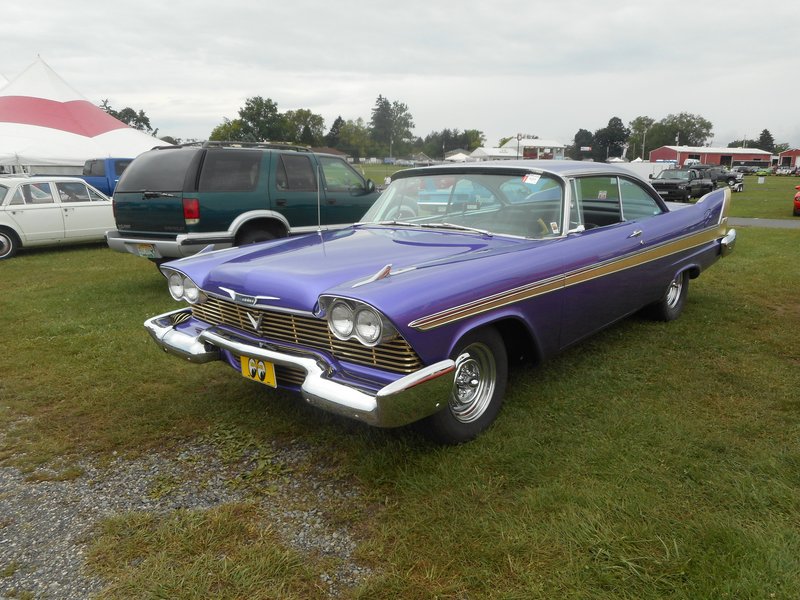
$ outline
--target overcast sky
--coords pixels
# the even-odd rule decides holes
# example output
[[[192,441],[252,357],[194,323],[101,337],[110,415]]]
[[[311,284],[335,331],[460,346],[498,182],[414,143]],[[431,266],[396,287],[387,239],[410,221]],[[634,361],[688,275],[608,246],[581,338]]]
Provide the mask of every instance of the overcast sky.
[[[0,74],[11,80],[40,56],[68,83],[95,104],[107,99],[112,107],[143,109],[161,135],[204,140],[225,117],[233,119],[248,96],[272,98],[281,112],[304,108],[324,116],[326,132],[336,118],[369,120],[377,95],[405,103],[413,117],[417,137],[442,128],[481,129],[491,147],[502,137],[525,133],[570,144],[579,128],[595,132],[616,116],[626,124],[642,114],[657,120],[685,111],[713,122],[713,146],[725,146],[734,139],[755,138],[767,128],[777,141],[800,147],[800,1],[772,4],[735,0],[614,0],[488,0],[371,2],[351,0],[223,0],[141,0],[134,2],[79,0],[32,0],[4,3],[0,33]]]

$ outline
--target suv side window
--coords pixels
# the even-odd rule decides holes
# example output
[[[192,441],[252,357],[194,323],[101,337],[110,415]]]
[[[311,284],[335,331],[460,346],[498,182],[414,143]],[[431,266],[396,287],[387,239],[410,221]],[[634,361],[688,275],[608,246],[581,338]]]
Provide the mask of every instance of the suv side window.
[[[262,153],[253,151],[224,149],[220,151],[209,150],[204,160],[198,188],[198,192],[242,192],[251,191],[255,188],[258,181]]]
[[[322,167],[327,191],[336,192],[350,192],[364,189],[364,181],[356,171],[344,161],[338,158],[319,156],[318,159]]]
[[[83,175],[88,176],[96,176],[101,177],[105,176],[105,170],[104,161],[100,160],[92,160],[86,162],[83,169]]]
[[[276,175],[276,182],[278,189],[282,190],[301,191],[316,191],[317,187],[316,182],[316,177],[309,157],[304,155],[280,154]]]

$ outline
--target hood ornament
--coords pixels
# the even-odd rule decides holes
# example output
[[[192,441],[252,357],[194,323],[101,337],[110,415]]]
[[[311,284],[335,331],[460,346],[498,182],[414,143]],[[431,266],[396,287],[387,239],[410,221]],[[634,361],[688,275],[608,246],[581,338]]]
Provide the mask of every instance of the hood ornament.
[[[259,304],[259,301],[266,300],[279,300],[279,297],[271,296],[257,296],[241,294],[231,289],[220,286],[219,289],[228,294],[235,303],[247,306],[255,306]]]

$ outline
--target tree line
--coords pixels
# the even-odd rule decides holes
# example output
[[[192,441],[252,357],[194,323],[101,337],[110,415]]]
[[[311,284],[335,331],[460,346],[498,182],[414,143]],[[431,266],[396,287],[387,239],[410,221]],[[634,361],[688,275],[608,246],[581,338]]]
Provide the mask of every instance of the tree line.
[[[573,138],[573,142],[566,150],[566,155],[577,160],[590,159],[601,162],[616,156],[629,159],[641,158],[647,160],[648,152],[663,146],[675,145],[700,147],[705,146],[712,137],[713,124],[701,116],[688,113],[670,114],[659,121],[647,116],[635,117],[626,127],[620,118],[612,116],[606,127],[597,130],[593,133],[585,129],[579,129]],[[760,149],[772,153],[778,153],[789,148],[789,144],[776,144],[770,130],[764,129],[757,140],[746,139],[733,141],[727,144],[729,148],[740,147]]]
[[[261,142],[266,141],[293,143],[306,146],[335,148],[357,159],[369,157],[411,157],[421,153],[433,159],[442,159],[452,150],[472,151],[486,144],[485,134],[477,129],[446,129],[431,132],[423,137],[415,137],[412,133],[414,126],[413,116],[405,103],[378,95],[372,108],[369,122],[361,118],[345,120],[339,115],[326,133],[323,117],[307,109],[280,111],[273,99],[254,96],[247,99],[235,119],[226,118],[212,130],[208,139],[215,141]],[[712,138],[713,124],[701,116],[684,112],[669,115],[657,121],[649,116],[638,116],[625,125],[619,117],[612,117],[606,126],[593,132],[580,128],[564,151],[567,157],[579,160],[603,161],[616,157],[647,160],[649,151],[666,145],[703,146]],[[127,107],[117,112],[104,99],[100,106],[103,110],[134,128],[156,136],[159,129],[153,129],[145,112]],[[788,148],[788,144],[776,144],[771,133],[765,128],[758,139],[733,140],[727,146],[756,148],[776,154]],[[162,135],[161,140],[180,144],[180,139]],[[503,138],[498,145],[513,138]]]

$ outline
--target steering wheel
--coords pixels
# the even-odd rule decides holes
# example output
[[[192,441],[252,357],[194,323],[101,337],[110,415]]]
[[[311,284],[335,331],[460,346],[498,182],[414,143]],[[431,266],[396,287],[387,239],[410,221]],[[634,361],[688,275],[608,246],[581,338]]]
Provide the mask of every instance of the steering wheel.
[[[402,205],[392,207],[386,214],[386,218],[390,220],[402,220],[411,218],[415,218],[417,216],[416,212],[413,207],[406,205]]]

